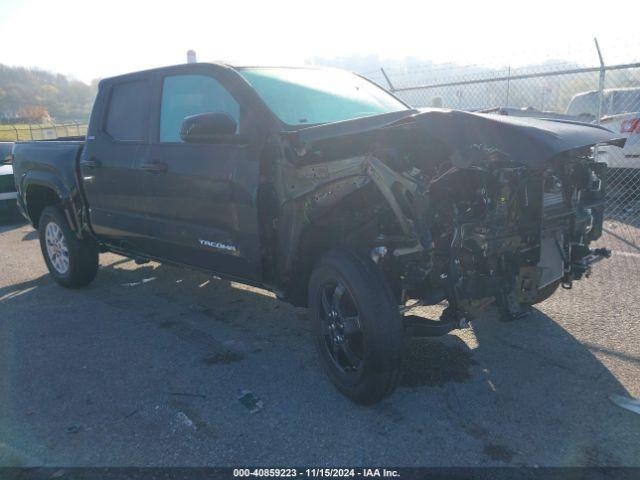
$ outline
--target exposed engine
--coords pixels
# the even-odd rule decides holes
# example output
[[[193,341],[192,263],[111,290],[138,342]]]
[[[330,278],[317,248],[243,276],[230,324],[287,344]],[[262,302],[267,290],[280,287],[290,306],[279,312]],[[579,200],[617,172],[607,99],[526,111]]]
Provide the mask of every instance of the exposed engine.
[[[524,314],[522,306],[534,303],[540,289],[556,282],[570,289],[572,281],[589,273],[589,267],[593,260],[609,255],[605,250],[591,251],[587,245],[601,233],[594,230],[594,217],[601,219],[604,206],[604,194],[601,172],[604,167],[593,161],[587,150],[581,155],[567,156],[548,163],[544,170],[535,170],[506,158],[501,152],[488,149],[476,154],[483,159],[468,167],[462,168],[448,166],[444,172],[432,176],[423,174],[415,165],[399,176],[415,179],[415,189],[406,189],[403,180],[389,186],[402,212],[411,212],[421,249],[415,252],[398,250],[386,243],[384,259],[375,248],[373,254],[378,262],[398,265],[388,267],[400,277],[403,298],[420,298],[424,303],[431,304],[447,299],[449,306],[445,314],[458,320],[472,317],[476,311],[495,300],[507,320]]]
[[[600,141],[615,142],[609,134],[592,127],[548,123],[521,124],[512,119],[497,119],[455,111],[431,111],[379,128],[360,128],[352,133],[336,136],[333,130],[316,127],[295,134],[284,147],[288,160],[280,173],[288,190],[280,194],[291,199],[284,204],[288,213],[278,225],[278,238],[299,239],[295,248],[280,252],[278,269],[293,278],[303,272],[318,252],[337,245],[365,252],[382,268],[401,306],[413,299],[430,306],[446,300],[448,304],[441,320],[463,323],[491,302],[497,303],[505,320],[519,317],[548,292],[560,285],[570,289],[573,281],[590,274],[590,264],[609,255],[607,249],[591,250],[589,244],[601,235],[605,193],[604,176],[606,166],[593,160],[593,145]],[[554,129],[561,129],[569,139],[560,140]]]

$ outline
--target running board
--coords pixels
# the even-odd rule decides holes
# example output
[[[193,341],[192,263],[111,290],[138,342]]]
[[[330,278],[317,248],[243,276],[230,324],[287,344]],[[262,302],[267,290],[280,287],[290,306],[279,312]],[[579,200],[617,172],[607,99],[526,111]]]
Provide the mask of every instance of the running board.
[[[405,329],[409,332],[412,337],[433,337],[442,336],[460,327],[459,322],[433,320],[414,315],[408,315],[403,317]]]

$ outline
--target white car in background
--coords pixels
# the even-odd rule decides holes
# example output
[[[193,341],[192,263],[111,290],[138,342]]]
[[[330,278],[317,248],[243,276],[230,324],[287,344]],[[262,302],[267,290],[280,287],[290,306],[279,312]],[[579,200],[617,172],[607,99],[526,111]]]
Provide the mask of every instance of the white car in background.
[[[604,90],[602,110],[601,125],[627,139],[624,148],[609,146],[603,146],[598,149],[598,160],[607,163],[611,169],[631,169],[635,171],[617,172],[611,172],[620,175],[624,172],[626,180],[640,181],[640,163],[640,88],[618,88]],[[598,91],[590,91],[574,95],[567,108],[567,114],[575,116],[590,116],[595,120],[598,108]]]
[[[640,87],[634,88],[617,88],[604,90],[600,125],[627,139],[624,149],[613,146],[600,147],[598,151],[598,160],[607,163],[615,185],[617,179],[634,180],[628,184],[637,182],[640,188]],[[533,108],[497,107],[480,111],[484,113],[491,113],[500,115],[541,118],[556,120],[565,120],[589,123],[595,123],[598,116],[598,90],[593,90],[579,93],[573,96],[565,112],[543,111]]]
[[[13,142],[0,142],[0,224],[9,221],[14,220],[18,217],[17,202],[17,194],[14,181],[13,169],[11,165],[4,165],[3,162],[7,156],[12,152]]]

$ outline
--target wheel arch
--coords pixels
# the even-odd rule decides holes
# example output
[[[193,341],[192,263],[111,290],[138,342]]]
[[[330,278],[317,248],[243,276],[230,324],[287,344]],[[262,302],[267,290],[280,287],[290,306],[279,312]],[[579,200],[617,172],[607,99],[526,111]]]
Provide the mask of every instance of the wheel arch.
[[[46,207],[53,205],[60,205],[66,217],[70,227],[74,233],[78,233],[77,223],[70,192],[68,190],[58,178],[53,175],[49,175],[45,172],[36,172],[32,171],[27,173],[23,179],[21,189],[21,199],[23,203],[25,211],[32,225],[37,228],[41,214]]]
[[[374,155],[342,160],[334,172],[321,174],[324,168],[312,165],[297,170],[296,180],[303,186],[308,178],[313,178],[311,190],[289,200],[282,206],[279,232],[278,271],[284,298],[297,306],[306,306],[306,289],[315,261],[325,252],[337,247],[345,247],[364,253],[373,238],[370,231],[364,231],[363,226],[355,223],[354,213],[366,210],[379,217],[383,211],[392,217],[397,235],[404,237],[418,249],[422,249],[417,231],[412,206],[408,203],[416,191],[416,184],[396,172]]]
[[[341,248],[368,256],[381,232],[379,222],[382,215],[395,219],[394,212],[373,181],[357,188],[328,207],[310,205],[308,198],[303,197],[290,202],[284,211],[283,220],[279,237],[280,259],[279,270],[284,299],[296,306],[307,307],[307,289],[313,269],[319,259],[328,252],[337,248]],[[400,231],[400,227],[396,222],[396,228]]]

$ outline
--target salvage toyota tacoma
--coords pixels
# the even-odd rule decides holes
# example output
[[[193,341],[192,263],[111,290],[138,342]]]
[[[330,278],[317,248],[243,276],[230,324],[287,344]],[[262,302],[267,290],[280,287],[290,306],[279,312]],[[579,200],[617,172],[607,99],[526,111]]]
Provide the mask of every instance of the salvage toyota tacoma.
[[[97,274],[99,252],[113,252],[144,262],[151,260],[182,265],[274,291],[281,300],[307,308],[322,363],[335,387],[357,403],[374,403],[395,390],[407,337],[441,335],[465,326],[485,307],[494,302],[503,321],[524,317],[529,307],[588,274],[593,263],[609,255],[608,249],[590,249],[590,243],[601,236],[605,201],[606,166],[592,159],[595,145],[623,145],[625,141],[604,128],[572,122],[505,117],[442,109],[416,110],[365,78],[338,70],[315,68],[236,67],[220,64],[196,63],[133,73],[101,81],[85,139],[16,143],[12,155],[20,208],[39,233],[42,252],[51,276],[64,287],[88,285]],[[443,305],[441,318],[429,319],[410,314],[411,306],[439,304]]]

